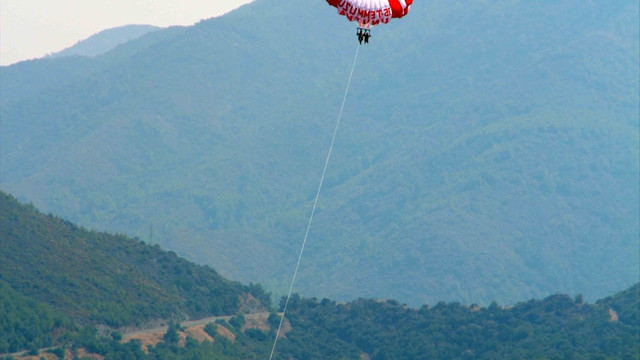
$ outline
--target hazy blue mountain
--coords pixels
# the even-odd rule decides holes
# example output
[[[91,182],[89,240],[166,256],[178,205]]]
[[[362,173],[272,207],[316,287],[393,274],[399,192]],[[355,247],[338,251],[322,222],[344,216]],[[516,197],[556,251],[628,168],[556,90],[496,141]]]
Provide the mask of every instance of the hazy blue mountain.
[[[31,96],[39,97],[41,92],[46,93],[89,78],[93,75],[111,68],[121,60],[127,59],[136,54],[182,33],[186,29],[182,27],[171,27],[160,31],[153,31],[119,46],[117,50],[98,57],[91,58],[79,56],[71,56],[61,59],[52,57],[35,60],[25,61],[9,66],[1,67],[2,80],[0,86],[3,91],[0,103],[3,109],[9,104],[13,103],[20,99]]]
[[[138,38],[150,32],[160,30],[160,27],[149,25],[127,25],[104,30],[98,33],[78,42],[70,47],[50,55],[50,57],[79,56],[87,56],[91,57],[106,53],[117,46]]]
[[[639,155],[638,5],[635,1],[605,2],[568,0],[531,2],[503,0],[484,3],[437,1],[413,5],[410,17],[374,29],[372,43],[360,49],[349,95],[296,287],[303,295],[345,299],[363,296],[398,299],[413,305],[441,300],[488,303],[492,298],[504,303],[556,293],[582,293],[591,301],[638,282]],[[93,59],[48,59],[2,68],[0,186],[21,198],[86,226],[129,233],[171,249],[195,261],[213,265],[222,275],[245,282],[257,281],[282,294],[292,274],[357,45],[354,28],[323,1],[259,0],[219,18],[203,21],[191,27],[156,31]],[[34,73],[53,77],[31,90]]]

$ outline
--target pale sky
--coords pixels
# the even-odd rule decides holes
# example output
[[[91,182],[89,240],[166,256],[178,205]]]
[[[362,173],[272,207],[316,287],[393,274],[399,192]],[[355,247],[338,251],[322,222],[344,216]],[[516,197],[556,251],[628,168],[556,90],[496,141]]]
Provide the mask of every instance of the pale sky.
[[[36,58],[62,50],[103,30],[119,26],[133,24],[146,24],[164,27],[172,25],[190,25],[204,19],[222,15],[254,0],[0,0],[0,65],[8,65],[24,60]]]

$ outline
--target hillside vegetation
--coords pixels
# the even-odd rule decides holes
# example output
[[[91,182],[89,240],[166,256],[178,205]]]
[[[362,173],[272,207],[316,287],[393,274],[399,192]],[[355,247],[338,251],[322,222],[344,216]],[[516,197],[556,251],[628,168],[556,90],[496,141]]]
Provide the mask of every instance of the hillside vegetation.
[[[60,326],[72,320],[81,325],[106,325],[112,327],[128,325],[142,325],[152,320],[198,318],[213,315],[234,315],[242,309],[244,299],[249,299],[249,294],[265,302],[254,301],[254,310],[270,307],[270,299],[259,285],[246,286],[224,279],[208,266],[195,265],[157,246],[151,246],[125,236],[89,231],[57,217],[40,213],[31,205],[20,204],[8,194],[0,192],[0,281],[3,289],[13,289],[2,295],[15,300],[25,297],[39,304],[29,311],[42,321],[48,319],[45,326],[50,328],[55,321]],[[16,315],[24,312],[9,306],[4,310]],[[36,316],[40,312],[48,316]],[[19,297],[11,296],[14,291]],[[56,309],[54,314],[49,309]]]
[[[349,300],[359,297],[394,298],[414,306],[442,301],[514,303],[524,298],[541,298],[554,293],[582,293],[590,302],[638,282],[639,195],[639,3],[632,1],[497,1],[487,2],[433,1],[413,5],[410,16],[373,30],[372,43],[361,48],[350,91],[296,287],[304,295]],[[288,288],[357,44],[354,28],[323,1],[258,0],[229,14],[188,27],[155,31],[93,59],[73,57],[26,62],[1,69],[0,186],[20,198],[89,228],[131,234],[159,244],[197,263],[213,265],[223,276],[244,282],[257,281],[280,295]]]
[[[33,356],[40,355],[60,359],[66,353],[81,358],[87,354],[103,356],[105,360],[132,359],[266,359],[270,351],[279,319],[274,311],[265,323],[252,323],[241,312],[236,300],[248,291],[261,300],[264,309],[269,307],[269,299],[259,285],[244,286],[222,279],[210,268],[195,265],[172,254],[125,237],[87,231],[59,218],[39,213],[33,206],[21,204],[3,192],[0,200],[1,238],[0,295],[0,354],[24,350]],[[554,295],[541,300],[530,300],[504,308],[493,302],[487,307],[440,302],[433,306],[409,307],[394,300],[361,299],[342,304],[328,299],[304,298],[295,293],[290,301],[284,333],[277,346],[276,358],[296,360],[333,359],[486,359],[507,358],[530,359],[640,359],[640,283],[631,288],[592,304],[584,302],[583,296]],[[171,320],[165,333],[151,345],[143,345],[140,340],[123,341],[126,337],[113,325],[133,326],[155,317],[181,319],[218,312],[236,316],[208,324],[201,329],[206,334],[196,338],[193,331]]]
[[[415,310],[395,301],[359,300],[345,304],[337,304],[329,300],[303,299],[298,298],[294,301],[290,318],[292,329],[282,341],[282,358],[304,359],[343,358],[357,359],[363,352],[373,359],[614,359],[638,359],[640,355],[640,318],[638,314],[640,295],[640,284],[612,297],[608,303],[603,302],[593,305],[584,303],[581,294],[573,298],[566,295],[553,295],[544,299],[521,302],[506,309],[493,302],[487,307],[482,307],[440,302],[433,307],[425,306]],[[618,320],[611,320],[610,308],[616,308],[624,315]],[[634,299],[630,303],[621,299]]]
[[[541,300],[526,301],[509,308],[503,308],[494,303],[487,307],[467,306],[456,303],[439,303],[433,307],[424,306],[419,309],[413,309],[394,301],[359,300],[340,305],[328,300],[295,298],[289,315],[291,328],[278,343],[274,358],[297,360],[343,359],[403,360],[446,359],[640,359],[640,330],[637,310],[640,305],[640,284],[631,288],[615,295],[611,299],[634,299],[633,303],[612,301],[608,304],[590,304],[582,302],[582,296],[553,295]],[[277,324],[275,315],[270,330],[240,327],[240,323],[210,325],[207,329],[213,334],[214,342],[187,340],[184,347],[178,346],[167,336],[146,355],[139,351],[135,342],[123,345],[103,338],[101,346],[94,345],[106,359],[189,359],[193,358],[238,359],[263,359],[268,357]],[[232,342],[215,332],[220,325],[231,331],[235,337]],[[609,306],[615,307],[623,314],[636,313],[632,316],[621,316],[619,320],[612,320]]]

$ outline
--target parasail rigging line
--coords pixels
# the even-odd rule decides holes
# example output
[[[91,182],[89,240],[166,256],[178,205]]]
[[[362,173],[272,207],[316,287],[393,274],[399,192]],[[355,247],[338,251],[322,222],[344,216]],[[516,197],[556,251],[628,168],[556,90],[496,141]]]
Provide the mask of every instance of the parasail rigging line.
[[[320,194],[326,173],[333,149],[336,137],[342,117],[343,112],[346,101],[359,52],[360,46],[358,44],[355,54],[347,84],[338,117],[335,126],[333,134],[318,187],[303,240],[290,286],[285,302],[273,345],[270,353],[269,360],[273,358],[276,346],[283,323],[285,319],[286,313],[293,289],[296,278],[300,265],[303,253],[305,248]]]

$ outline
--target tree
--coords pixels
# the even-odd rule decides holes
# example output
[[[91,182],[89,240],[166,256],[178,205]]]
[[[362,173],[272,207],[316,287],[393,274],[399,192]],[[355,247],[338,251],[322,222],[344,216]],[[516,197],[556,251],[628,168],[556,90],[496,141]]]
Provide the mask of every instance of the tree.
[[[209,335],[213,338],[214,337],[216,336],[217,332],[217,325],[216,325],[212,323],[208,323],[204,328],[203,330]]]
[[[113,331],[111,334],[112,339],[115,341],[121,341],[122,339],[122,335],[121,333],[117,331]]]
[[[229,320],[229,324],[239,331],[240,331],[242,327],[245,323],[246,322],[245,319],[244,315],[241,313],[233,317]]]
[[[170,323],[167,331],[163,337],[164,342],[168,344],[177,344],[179,340],[178,330],[180,326],[179,323],[175,322],[172,320]]]

